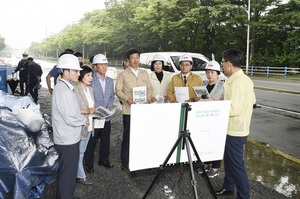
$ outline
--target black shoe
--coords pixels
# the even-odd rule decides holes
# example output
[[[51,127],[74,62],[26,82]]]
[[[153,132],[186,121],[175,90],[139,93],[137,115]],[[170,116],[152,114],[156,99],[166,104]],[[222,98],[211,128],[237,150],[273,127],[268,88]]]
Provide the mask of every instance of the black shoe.
[[[129,169],[128,165],[123,165],[122,163],[121,168],[121,170],[125,171],[129,171]]]
[[[99,166],[103,166],[108,169],[112,168],[115,166],[108,161],[103,161],[99,160],[98,163]]]
[[[234,191],[230,190],[222,189],[220,190],[215,192],[217,196],[223,196],[228,195],[226,196],[233,195],[234,195]]]
[[[91,166],[86,166],[85,169],[86,172],[90,173],[94,173],[94,167],[93,166],[89,167]]]
[[[76,182],[86,185],[91,185],[94,183],[86,178],[78,178],[77,177]]]

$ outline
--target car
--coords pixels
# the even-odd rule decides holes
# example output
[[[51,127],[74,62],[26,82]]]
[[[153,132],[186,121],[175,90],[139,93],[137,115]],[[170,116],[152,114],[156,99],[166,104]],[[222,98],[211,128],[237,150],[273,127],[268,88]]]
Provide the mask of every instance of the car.
[[[209,60],[207,57],[199,53],[181,52],[149,52],[147,53],[141,53],[140,56],[140,67],[143,68],[149,72],[147,73],[151,73],[150,66],[151,66],[151,62],[154,56],[154,55],[158,54],[162,55],[165,59],[164,64],[164,71],[166,71],[173,75],[180,73],[179,58],[184,54],[188,54],[192,57],[193,61],[193,65],[192,70],[193,73],[198,75],[202,78],[203,82],[207,82],[208,81],[204,69]],[[219,76],[220,80],[225,81],[226,81],[227,77],[221,72]]]

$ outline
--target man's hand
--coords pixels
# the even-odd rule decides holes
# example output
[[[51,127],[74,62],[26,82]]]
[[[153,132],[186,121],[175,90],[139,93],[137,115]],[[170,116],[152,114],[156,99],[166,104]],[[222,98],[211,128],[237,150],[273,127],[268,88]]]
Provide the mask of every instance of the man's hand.
[[[91,125],[90,124],[89,118],[87,118],[86,123],[87,126]]]
[[[152,103],[156,102],[158,100],[154,97],[152,97],[151,100]]]
[[[135,104],[135,103],[132,98],[130,98],[126,101],[129,105],[134,104]]]
[[[88,114],[93,114],[95,112],[95,108],[92,107],[88,109]]]
[[[53,89],[51,88],[49,89],[48,90],[52,96]]]

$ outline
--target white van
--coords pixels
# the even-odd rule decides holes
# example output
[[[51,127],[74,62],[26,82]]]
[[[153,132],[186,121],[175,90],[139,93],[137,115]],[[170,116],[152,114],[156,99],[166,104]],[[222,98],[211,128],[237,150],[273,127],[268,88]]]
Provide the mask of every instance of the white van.
[[[180,73],[179,60],[182,54],[188,54],[192,57],[193,61],[193,65],[192,72],[200,76],[204,82],[207,82],[207,79],[204,68],[209,61],[209,59],[203,55],[198,53],[180,52],[150,52],[148,53],[141,53],[140,56],[140,67],[146,69],[149,73],[151,72],[150,68],[152,59],[154,55],[159,54],[163,56],[165,60],[164,62],[165,68],[164,66],[164,71],[167,71],[174,75]],[[223,81],[224,81],[228,78],[221,72],[219,76],[219,78]]]

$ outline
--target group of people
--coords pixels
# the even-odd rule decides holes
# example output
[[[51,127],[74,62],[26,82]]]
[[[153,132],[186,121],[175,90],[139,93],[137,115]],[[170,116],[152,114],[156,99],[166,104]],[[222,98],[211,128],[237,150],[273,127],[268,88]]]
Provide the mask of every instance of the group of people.
[[[113,106],[115,94],[119,99],[122,105],[123,127],[123,137],[120,157],[122,170],[129,171],[129,153],[130,131],[131,105],[136,103],[133,98],[133,88],[142,86],[146,87],[146,103],[155,103],[158,96],[163,96],[164,102],[177,103],[174,87],[188,87],[189,98],[185,102],[198,102],[214,100],[231,100],[231,107],[224,155],[225,175],[223,188],[215,193],[219,195],[233,194],[236,185],[238,198],[249,198],[249,189],[248,180],[243,160],[243,149],[248,136],[253,104],[255,104],[255,98],[252,81],[242,72],[243,54],[238,50],[230,49],[223,52],[222,61],[224,72],[229,78],[225,83],[218,79],[221,69],[220,64],[215,61],[209,62],[205,68],[208,81],[205,85],[210,95],[202,98],[196,96],[193,87],[202,85],[203,81],[200,76],[192,73],[193,60],[191,56],[187,54],[182,55],[179,61],[181,73],[173,76],[163,70],[164,66],[164,58],[159,54],[154,56],[151,65],[152,74],[140,68],[140,52],[134,48],[127,52],[124,64],[124,71],[118,75],[115,85],[112,79],[106,75],[108,61],[105,55],[99,53],[91,58],[92,66],[80,64],[80,60],[74,53],[65,51],[59,58],[57,65],[52,69],[62,76],[57,82],[53,90],[50,83],[49,91],[52,95],[52,121],[55,146],[58,152],[60,164],[57,177],[57,198],[73,198],[76,182],[86,185],[94,184],[91,180],[87,178],[85,172],[94,173],[94,153],[97,141],[100,140],[98,165],[109,169],[115,166],[109,161],[111,123],[110,118],[106,118],[102,128],[93,128],[94,121],[100,119],[93,116],[95,109],[100,106],[110,110]],[[209,177],[216,177],[219,173],[220,161],[205,162]],[[47,80],[53,76],[50,71]]]
[[[107,109],[111,109],[113,105],[115,93],[114,92],[114,83],[112,79],[106,76],[107,66],[108,62],[106,56],[102,54],[98,54],[92,58],[92,66],[83,65],[82,57],[82,53],[73,53],[70,49],[66,49],[60,56],[57,63],[49,73],[46,78],[49,92],[52,94],[52,122],[54,139],[54,143],[59,156],[59,166],[57,178],[57,198],[73,198],[76,182],[86,185],[93,185],[92,181],[88,179],[85,172],[94,173],[94,154],[96,143],[100,139],[100,145],[98,165],[108,168],[114,168],[109,160],[110,146],[110,135],[111,127],[110,118],[105,119],[103,128],[93,128],[95,120],[103,120],[94,115],[96,107],[102,106]],[[50,77],[54,77],[55,81],[54,89],[51,89]]]
[[[38,91],[40,88],[41,77],[43,72],[41,66],[35,62],[33,57],[28,55],[29,54],[25,52],[22,54],[22,58],[19,62],[16,68],[13,72],[13,74],[19,71],[20,96],[27,96],[29,92],[35,103],[38,103]]]

